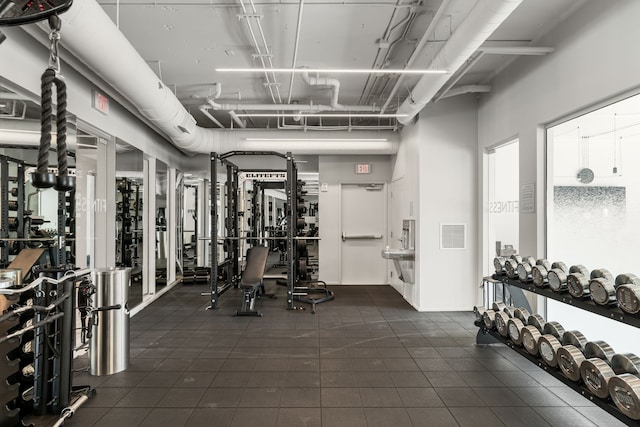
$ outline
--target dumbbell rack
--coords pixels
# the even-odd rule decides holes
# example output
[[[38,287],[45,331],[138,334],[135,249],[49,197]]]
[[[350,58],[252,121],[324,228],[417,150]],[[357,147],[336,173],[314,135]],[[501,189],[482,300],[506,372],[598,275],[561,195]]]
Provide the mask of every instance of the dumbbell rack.
[[[491,276],[492,280],[498,281],[508,288],[512,287],[516,289],[530,292],[585,310],[616,321],[636,327],[640,327],[640,316],[636,316],[625,313],[620,308],[612,306],[601,306],[588,299],[578,299],[567,293],[559,293],[547,288],[536,287],[532,282],[525,282],[515,279],[511,279],[504,275],[495,275]],[[481,335],[488,336],[506,345],[575,391],[619,420],[630,426],[640,426],[640,422],[632,419],[621,413],[609,397],[602,399],[592,395],[588,388],[581,383],[572,381],[566,378],[560,370],[551,367],[542,362],[539,358],[528,353],[525,349],[518,346],[495,331],[488,330],[484,324],[476,323],[480,328],[478,335],[478,342],[481,343]],[[485,344],[488,340],[482,340]]]
[[[12,231],[17,239],[17,248],[18,252],[23,249],[25,244],[24,240],[25,234],[24,221],[26,212],[24,208],[25,190],[24,182],[25,180],[25,165],[23,161],[4,156],[0,156],[0,205],[1,209],[0,218],[0,239],[0,267],[5,268],[10,263],[11,249],[8,239]],[[10,207],[10,197],[14,198],[13,202],[16,216],[9,216]],[[12,192],[13,188],[9,188],[9,184],[14,184],[16,192]],[[15,176],[11,176],[9,172],[15,172]]]

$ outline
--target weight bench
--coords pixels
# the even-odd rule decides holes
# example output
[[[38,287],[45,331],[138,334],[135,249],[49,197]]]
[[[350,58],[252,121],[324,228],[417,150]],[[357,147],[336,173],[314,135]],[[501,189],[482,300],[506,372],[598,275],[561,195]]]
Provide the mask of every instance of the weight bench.
[[[262,296],[272,298],[277,298],[272,294],[266,294],[264,286],[263,277],[269,252],[269,248],[265,247],[257,246],[248,249],[246,257],[246,265],[241,277],[239,288],[243,290],[243,301],[242,308],[236,311],[235,316],[262,316],[262,313],[254,309],[256,299]]]

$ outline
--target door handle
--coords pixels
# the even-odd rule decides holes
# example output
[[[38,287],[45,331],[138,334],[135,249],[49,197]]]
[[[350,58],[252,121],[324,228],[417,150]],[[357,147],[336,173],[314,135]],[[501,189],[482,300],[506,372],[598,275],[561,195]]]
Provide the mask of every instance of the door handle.
[[[384,237],[381,235],[347,235],[344,231],[341,236],[342,240],[342,241],[351,240],[370,240],[381,239]]]

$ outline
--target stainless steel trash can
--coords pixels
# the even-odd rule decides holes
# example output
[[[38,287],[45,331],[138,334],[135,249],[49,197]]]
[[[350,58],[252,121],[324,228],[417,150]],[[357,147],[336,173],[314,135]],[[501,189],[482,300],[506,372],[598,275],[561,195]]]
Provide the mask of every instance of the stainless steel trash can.
[[[105,268],[92,271],[92,279],[96,289],[94,304],[96,308],[119,305],[121,308],[95,312],[97,323],[92,325],[92,335],[90,345],[90,374],[99,376],[104,375],[110,375],[127,369],[129,362],[129,340],[130,336],[129,327],[130,313],[128,304],[131,268]]]

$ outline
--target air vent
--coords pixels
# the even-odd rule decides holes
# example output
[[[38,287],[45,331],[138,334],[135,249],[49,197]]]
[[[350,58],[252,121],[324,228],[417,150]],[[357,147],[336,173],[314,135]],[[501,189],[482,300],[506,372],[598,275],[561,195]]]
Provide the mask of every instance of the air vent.
[[[466,249],[466,224],[440,224],[440,249]]]

